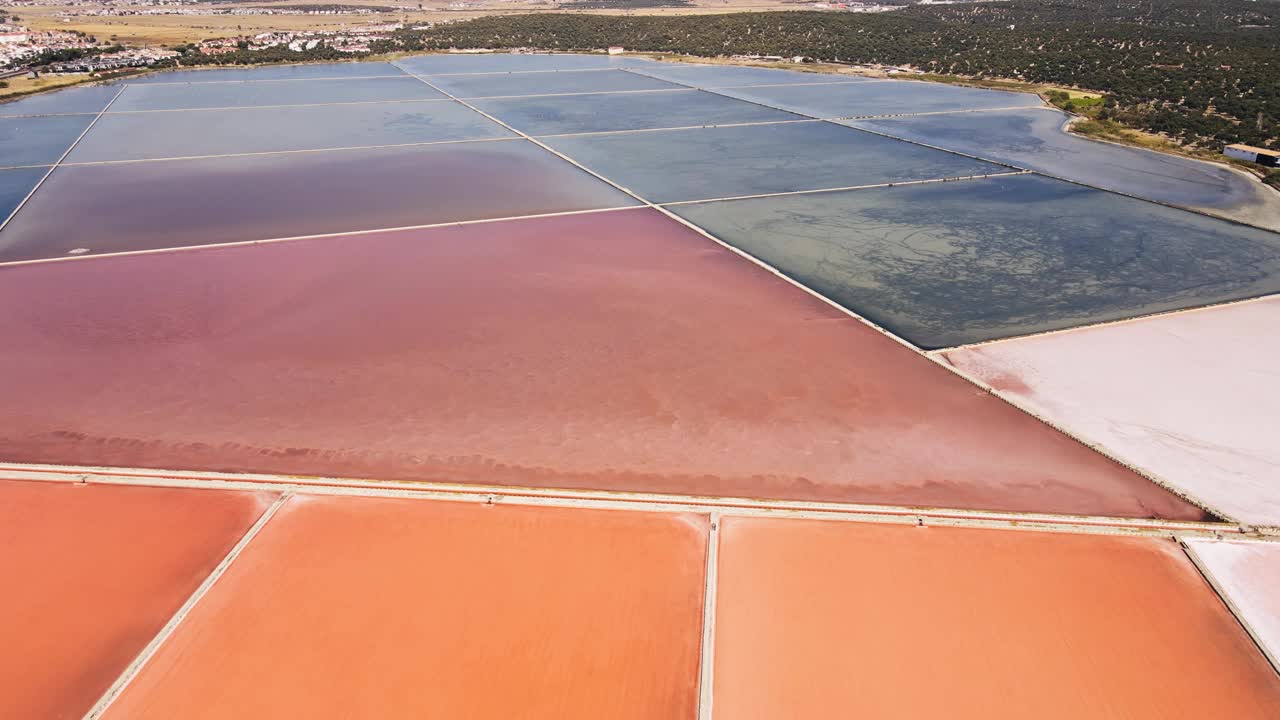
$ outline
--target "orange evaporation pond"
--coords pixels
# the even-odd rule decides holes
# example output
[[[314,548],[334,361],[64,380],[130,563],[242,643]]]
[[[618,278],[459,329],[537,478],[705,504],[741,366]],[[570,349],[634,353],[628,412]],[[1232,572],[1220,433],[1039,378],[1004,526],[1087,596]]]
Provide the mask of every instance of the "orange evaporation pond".
[[[668,720],[694,717],[708,523],[706,516],[428,502],[419,500],[296,496],[289,499],[104,716],[113,720],[263,718],[591,718]]]
[[[0,718],[43,719],[80,719],[172,616],[260,515],[271,497],[254,493],[43,482],[1,481],[0,486],[0,588],[0,701]]]
[[[1202,519],[1203,511],[1035,420],[869,327],[653,210],[642,209],[260,245],[0,268],[0,333],[9,349],[0,355],[0,392],[8,406],[0,418],[0,458],[11,461],[294,474],[1124,516]]]
[[[727,518],[720,542],[715,652],[714,715],[718,720],[757,718],[963,718],[986,719],[1275,718],[1280,702],[1280,679],[1173,540],[835,522]]]

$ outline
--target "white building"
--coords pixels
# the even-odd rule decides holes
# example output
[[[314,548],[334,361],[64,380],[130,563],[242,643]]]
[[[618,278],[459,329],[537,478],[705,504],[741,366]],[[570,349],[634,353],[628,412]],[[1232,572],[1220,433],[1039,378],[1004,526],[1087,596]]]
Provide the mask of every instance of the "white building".
[[[1225,147],[1223,153],[1228,157],[1257,163],[1266,166],[1276,167],[1280,165],[1280,151],[1261,148],[1240,144],[1233,144]]]

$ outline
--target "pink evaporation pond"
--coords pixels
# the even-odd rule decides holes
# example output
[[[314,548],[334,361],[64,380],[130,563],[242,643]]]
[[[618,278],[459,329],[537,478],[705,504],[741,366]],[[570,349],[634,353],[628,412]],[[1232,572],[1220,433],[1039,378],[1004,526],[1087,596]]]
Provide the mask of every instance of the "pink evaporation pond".
[[[12,350],[0,355],[0,388],[8,407],[0,419],[0,458],[11,461],[278,473],[499,485],[594,489],[1197,520],[1206,513],[990,395],[871,328],[655,211],[640,209],[423,230],[12,267],[0,271],[0,330]]]
[[[952,350],[944,354],[950,363],[1029,405],[1042,416],[1238,520],[1257,525],[1280,526],[1280,447],[1275,420],[1280,416],[1280,336],[1280,296],[1257,301]]]

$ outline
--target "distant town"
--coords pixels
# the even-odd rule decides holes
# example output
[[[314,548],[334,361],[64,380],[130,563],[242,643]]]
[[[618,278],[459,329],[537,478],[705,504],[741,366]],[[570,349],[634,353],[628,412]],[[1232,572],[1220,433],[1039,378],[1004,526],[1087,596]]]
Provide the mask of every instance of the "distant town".
[[[2,24],[0,28],[0,63],[8,68],[21,70],[26,63],[43,58],[66,58],[42,64],[42,71],[63,72],[90,72],[132,67],[144,67],[177,55],[176,51],[160,48],[131,48],[99,42],[95,37],[72,31],[33,31],[18,24]]]
[[[126,47],[75,31],[34,31],[19,24],[0,24],[0,64],[7,68],[9,77],[21,72],[88,73],[147,67],[188,54],[215,56],[236,52],[283,48],[296,52],[313,50],[322,45],[339,53],[358,54],[370,52],[370,43],[380,40],[390,40],[393,33],[406,27],[397,22],[364,25],[341,31],[280,31],[259,33],[248,37],[211,39],[185,47],[180,51],[163,47]],[[366,8],[352,14],[372,14]]]

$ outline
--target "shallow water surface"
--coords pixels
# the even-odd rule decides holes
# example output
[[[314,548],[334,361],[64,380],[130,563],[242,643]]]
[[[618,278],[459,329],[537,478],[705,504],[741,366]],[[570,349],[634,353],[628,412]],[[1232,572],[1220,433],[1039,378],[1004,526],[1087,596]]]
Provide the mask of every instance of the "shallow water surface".
[[[444,95],[415,78],[402,76],[353,79],[321,80],[293,80],[274,82],[232,82],[136,85],[128,87],[111,107],[111,112],[290,105],[309,105],[338,103],[443,99]]]
[[[272,65],[244,68],[215,68],[162,72],[127,79],[129,84],[181,83],[194,83],[246,81],[306,80],[363,77],[381,77],[402,76],[406,74],[399,68],[384,62],[341,62],[291,65]]]
[[[1205,513],[1166,491],[657,211],[643,208],[561,216],[0,268],[0,333],[15,351],[0,353],[0,456],[11,461],[216,470],[1021,511],[1202,519]]]
[[[827,83],[844,82],[865,82],[871,79],[856,76],[783,70],[759,67],[724,65],[707,65],[666,62],[637,67],[636,71],[651,76],[693,87],[706,88],[720,88],[755,85]]]
[[[554,72],[451,75],[432,77],[431,82],[444,91],[460,98],[470,98],[629,91],[646,90],[681,90],[682,86],[645,76],[619,70],[604,70],[596,72]]]
[[[94,119],[92,115],[60,115],[43,117],[20,117],[0,118],[0,166],[8,167],[32,165],[50,165],[56,162],[84,131]]]
[[[671,209],[729,243],[761,259],[834,300],[924,348],[945,347],[1280,292],[1280,235],[1036,175],[1019,176],[680,206]]]
[[[385,145],[511,137],[515,134],[453,100],[317,106],[198,110],[170,113],[112,113],[102,117],[68,157],[66,162],[89,162]]]
[[[804,119],[800,116],[697,90],[685,90],[675,92],[536,97],[481,100],[472,101],[475,106],[527,134],[538,135],[700,126],[733,123],[769,122]]]
[[[479,53],[475,54],[430,54],[403,58],[396,61],[397,66],[410,73],[427,75],[591,70],[650,65],[654,62],[641,58],[620,57],[596,54],[509,53]]]
[[[0,170],[0,223],[3,223],[48,171],[47,167],[7,169]]]
[[[82,113],[94,114],[104,109],[123,87],[118,84],[74,87],[47,92],[6,102],[0,102],[0,117],[23,115]]]
[[[547,144],[591,169],[635,191],[648,200],[659,203],[953,177],[1009,172],[1009,168],[830,124],[817,122],[790,124],[661,131],[644,133],[548,138]]]
[[[849,125],[994,160],[1107,189],[1175,205],[1213,209],[1227,209],[1261,202],[1259,196],[1270,191],[1228,167],[1171,155],[1094,141],[1064,132],[1063,126],[1070,116],[1053,109],[1020,110],[845,121]]]
[[[1037,107],[1044,104],[1035,94],[962,87],[928,82],[882,80],[878,81],[813,86],[803,85],[751,88],[731,88],[719,91],[728,95],[822,118],[857,117],[1013,107]]]
[[[209,244],[633,205],[633,199],[525,140],[489,142],[95,165],[60,166],[0,235],[0,261],[60,257],[79,247],[97,253]]]

